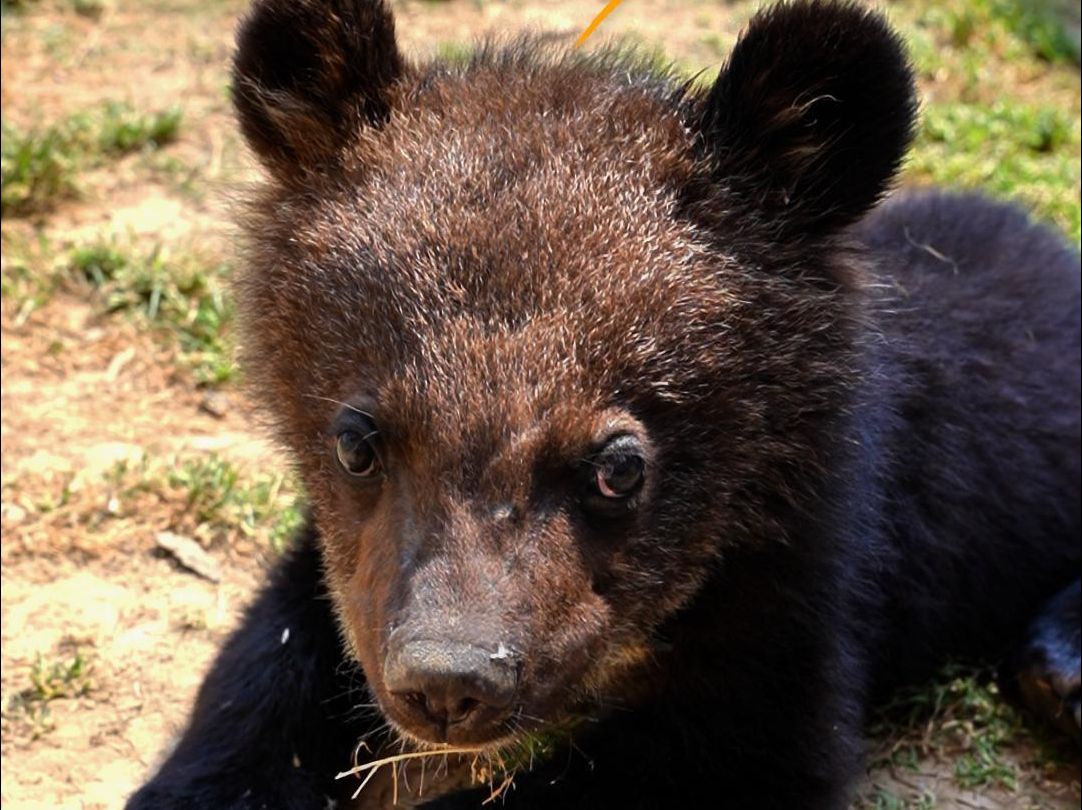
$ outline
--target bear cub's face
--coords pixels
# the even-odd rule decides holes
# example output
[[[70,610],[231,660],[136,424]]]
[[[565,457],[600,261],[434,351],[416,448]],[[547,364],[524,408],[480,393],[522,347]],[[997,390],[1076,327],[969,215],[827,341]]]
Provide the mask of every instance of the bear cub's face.
[[[343,633],[385,715],[400,732],[422,742],[492,747],[616,692],[625,700],[658,656],[653,644],[664,624],[725,570],[727,550],[784,543],[787,522],[815,494],[817,465],[850,387],[861,278],[843,232],[883,194],[907,145],[914,110],[909,74],[896,39],[876,16],[851,6],[812,2],[781,6],[754,19],[711,91],[699,93],[624,59],[549,52],[535,42],[481,51],[468,68],[411,67],[397,50],[390,14],[381,3],[263,0],[242,24],[235,68],[235,99],[243,132],[272,175],[247,216],[251,261],[238,287],[246,325],[247,359],[259,400],[298,460],[324,544],[327,577]]]

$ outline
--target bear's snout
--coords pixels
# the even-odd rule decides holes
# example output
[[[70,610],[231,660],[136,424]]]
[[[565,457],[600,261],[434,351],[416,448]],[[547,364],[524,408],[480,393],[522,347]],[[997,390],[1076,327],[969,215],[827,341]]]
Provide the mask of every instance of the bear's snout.
[[[391,648],[385,660],[384,673],[385,685],[397,714],[404,719],[408,730],[427,741],[472,744],[485,744],[503,735],[502,724],[510,715],[517,689],[517,671],[513,659],[503,654],[503,646],[490,650],[474,644],[442,639],[411,640]]]

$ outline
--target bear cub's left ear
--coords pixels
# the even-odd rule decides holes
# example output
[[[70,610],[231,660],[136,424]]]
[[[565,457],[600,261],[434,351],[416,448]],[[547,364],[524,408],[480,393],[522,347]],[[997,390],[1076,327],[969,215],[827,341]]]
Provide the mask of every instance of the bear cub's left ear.
[[[712,160],[716,178],[741,195],[785,237],[826,235],[857,220],[887,191],[911,141],[917,107],[911,71],[901,41],[879,14],[849,2],[801,0],[776,5],[757,14],[741,37],[701,109],[701,119],[694,123]]]
[[[407,69],[396,44],[392,14],[382,0],[257,0],[239,28],[233,71],[233,99],[243,134],[254,151],[277,179],[287,182],[304,176],[307,171],[332,164],[342,144],[364,126],[379,125],[390,113],[390,87]]]

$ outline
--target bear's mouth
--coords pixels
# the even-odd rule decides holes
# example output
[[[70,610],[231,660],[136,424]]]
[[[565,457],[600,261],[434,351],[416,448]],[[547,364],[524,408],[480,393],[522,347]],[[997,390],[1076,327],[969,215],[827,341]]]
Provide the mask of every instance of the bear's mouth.
[[[573,739],[583,723],[596,722],[607,714],[605,703],[598,700],[604,687],[642,661],[648,645],[634,639],[610,644],[584,666],[572,666],[565,658],[561,667],[542,665],[519,649],[484,650],[484,665],[479,665],[473,650],[457,650],[443,637],[419,639],[415,636],[405,645],[411,676],[404,680],[392,668],[402,664],[389,654],[368,683],[368,692],[384,719],[389,735],[371,747],[363,740],[354,751],[353,767],[338,776],[358,780],[355,797],[380,770],[392,775],[394,785],[415,777],[419,783],[427,778],[431,787],[458,780],[460,787],[486,786],[497,796],[513,783],[514,776],[574,748]],[[515,674],[510,700],[498,700],[499,690],[489,683],[487,691],[469,678],[452,690],[447,684],[459,676],[450,675],[450,663],[473,665],[455,669],[487,672],[489,679],[497,677],[488,665],[508,664]],[[458,696],[484,694],[488,703],[479,706],[461,705],[453,710],[447,698],[452,692]],[[435,706],[424,705],[435,696]]]
[[[439,795],[448,784],[458,782],[460,786],[487,786],[492,800],[512,785],[517,773],[531,770],[536,764],[552,757],[560,747],[570,741],[573,730],[589,716],[585,714],[569,714],[558,720],[546,721],[526,713],[520,704],[505,722],[493,729],[493,737],[473,743],[455,743],[431,740],[403,727],[387,714],[388,725],[398,736],[397,742],[389,740],[374,751],[364,742],[359,743],[354,753],[353,767],[338,774],[336,779],[355,778],[360,781],[353,794],[354,800],[380,771],[389,771],[396,794],[400,784],[410,792],[410,772],[418,781],[417,786],[424,795],[424,779],[429,779],[430,796]]]
[[[412,735],[402,740],[402,750],[392,754],[368,757],[362,756],[363,743],[354,754],[353,767],[337,774],[336,779],[355,778],[359,782],[351,795],[355,800],[380,772],[389,773],[395,797],[401,791],[430,799],[459,788],[488,787],[489,802],[504,794],[513,784],[517,773],[532,770],[535,765],[552,757],[563,742],[570,737],[570,724],[563,726],[542,726],[542,731],[516,733],[482,746],[435,744],[413,739]]]

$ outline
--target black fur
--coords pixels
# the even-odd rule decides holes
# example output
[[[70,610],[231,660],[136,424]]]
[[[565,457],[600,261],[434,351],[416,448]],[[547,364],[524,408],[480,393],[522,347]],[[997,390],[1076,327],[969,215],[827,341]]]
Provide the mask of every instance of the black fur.
[[[1082,718],[1082,614],[1082,581],[1076,581],[1051,599],[1030,625],[1025,643],[1007,663],[1003,675],[1010,695],[1029,704],[1036,714],[1078,739]]]
[[[778,229],[778,240],[814,238],[854,221],[877,201],[901,162],[911,138],[916,103],[902,42],[879,15],[852,7],[843,15],[830,3],[779,4],[763,12],[737,44],[706,100],[699,124],[706,147],[715,151],[718,178],[748,199],[757,215],[767,217]]]

